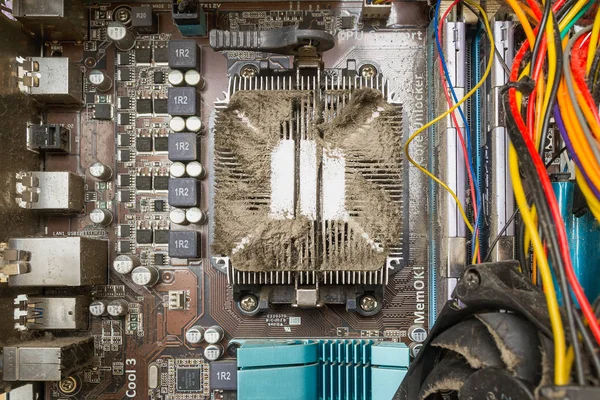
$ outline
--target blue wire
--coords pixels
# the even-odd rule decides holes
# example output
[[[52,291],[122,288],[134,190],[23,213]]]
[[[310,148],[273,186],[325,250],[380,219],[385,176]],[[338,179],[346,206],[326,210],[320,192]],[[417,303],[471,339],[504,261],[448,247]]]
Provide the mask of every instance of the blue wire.
[[[471,172],[470,174],[474,184],[477,206],[478,214],[477,212],[476,230],[479,234],[481,231],[480,227],[482,211],[481,208],[481,195],[479,186],[475,176],[472,162],[471,143],[471,135],[470,128],[465,115],[461,107],[458,107],[459,114],[465,126],[465,137],[469,167]],[[438,0],[435,11],[434,20],[434,34],[437,48],[446,79],[455,103],[459,101],[458,100],[454,87],[453,87],[448,69],[443,52],[442,46],[439,40],[438,29],[439,12],[441,3],[441,0]],[[475,239],[472,242],[472,252],[475,253]]]

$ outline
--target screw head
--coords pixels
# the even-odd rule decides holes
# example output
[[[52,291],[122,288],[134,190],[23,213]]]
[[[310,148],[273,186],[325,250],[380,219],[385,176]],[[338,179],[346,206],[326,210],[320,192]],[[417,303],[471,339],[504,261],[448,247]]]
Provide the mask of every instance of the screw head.
[[[239,302],[240,306],[241,309],[246,312],[251,312],[255,311],[258,306],[258,300],[255,296],[251,294],[247,294],[242,297]]]
[[[378,306],[378,301],[374,296],[370,295],[365,295],[361,297],[360,302],[360,306],[363,311],[368,312],[374,311]]]
[[[240,71],[240,75],[244,78],[250,78],[255,77],[258,73],[258,71],[256,67],[252,65],[246,65],[242,67]]]
[[[372,65],[368,64],[364,65],[360,68],[360,75],[364,78],[370,78],[374,77],[377,73],[377,69]]]
[[[67,377],[59,382],[59,389],[62,393],[67,394],[71,394],[76,390],[77,386],[77,381],[72,377]]]
[[[479,275],[475,272],[473,271],[469,271],[464,277],[465,283],[468,289],[476,289],[480,284],[480,279]]]

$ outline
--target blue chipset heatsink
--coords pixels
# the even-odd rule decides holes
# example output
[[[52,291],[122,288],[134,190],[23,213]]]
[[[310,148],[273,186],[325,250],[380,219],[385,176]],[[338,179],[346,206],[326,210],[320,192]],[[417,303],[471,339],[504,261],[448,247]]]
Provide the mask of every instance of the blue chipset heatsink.
[[[369,400],[373,399],[382,400],[392,399],[407,371],[409,364],[409,351],[405,344],[392,342],[377,342],[370,340],[254,340],[240,341],[241,347],[237,350],[238,382],[238,400]]]

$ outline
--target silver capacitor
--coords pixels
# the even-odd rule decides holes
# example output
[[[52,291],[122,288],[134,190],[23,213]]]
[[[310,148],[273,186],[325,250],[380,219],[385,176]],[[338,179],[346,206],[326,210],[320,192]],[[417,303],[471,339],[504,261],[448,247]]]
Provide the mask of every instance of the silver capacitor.
[[[190,161],[186,166],[186,173],[191,177],[202,179],[206,176],[206,171],[204,167],[202,166],[200,162],[196,161]]]
[[[168,73],[167,78],[168,82],[173,86],[179,86],[183,84],[184,82],[184,75],[181,71],[177,70],[172,70]]]
[[[141,264],[139,258],[133,255],[121,254],[116,257],[113,262],[113,268],[117,273],[125,275],[130,273],[137,267]]]
[[[170,119],[169,124],[170,129],[174,131],[175,132],[180,132],[184,131],[186,127],[186,123],[184,119],[181,117],[176,116]]]
[[[122,299],[116,299],[107,304],[107,314],[113,317],[122,317],[126,315],[128,311],[128,304],[126,300]]]
[[[191,116],[186,119],[185,123],[185,127],[187,131],[194,132],[199,132],[202,128],[202,124],[201,119],[197,116]]]
[[[109,91],[112,87],[112,80],[103,70],[95,69],[89,72],[88,79],[89,81],[98,91],[103,92]]]
[[[205,338],[206,342],[210,344],[214,344],[218,343],[222,341],[224,337],[224,333],[223,329],[219,326],[215,325],[208,328],[205,332]]]
[[[108,315],[107,310],[107,302],[103,300],[96,300],[89,304],[89,311],[92,316],[99,317],[103,316]]]
[[[196,325],[195,325],[186,331],[185,336],[187,342],[191,344],[198,344],[202,342],[204,338],[204,328],[200,326]]]
[[[137,266],[132,272],[132,281],[136,284],[142,286],[151,287],[158,283],[159,279],[159,272],[157,268],[152,266]]]
[[[107,181],[111,179],[113,175],[112,168],[100,162],[94,162],[89,168],[89,172],[92,177],[100,181]]]
[[[202,224],[206,223],[207,219],[207,215],[201,210],[197,207],[193,207],[186,210],[186,220],[191,224]]]
[[[196,87],[200,90],[201,90],[205,87],[205,82],[203,78],[199,72],[195,70],[187,70],[184,76],[184,79],[187,85]]]
[[[224,351],[222,346],[219,344],[210,344],[205,348],[204,353],[204,357],[209,361],[215,361],[219,359],[223,354]]]
[[[186,168],[184,164],[180,162],[174,162],[170,167],[169,171],[171,176],[178,178],[184,176],[186,172]]]
[[[169,215],[169,219],[172,223],[176,224],[181,225],[187,224],[186,215],[186,211],[182,209],[174,208],[170,211]]]
[[[113,216],[112,212],[106,209],[94,209],[90,214],[90,219],[94,224],[99,225],[105,227],[111,224],[113,220]]]
[[[108,24],[107,29],[107,35],[110,40],[114,42],[116,48],[121,51],[127,51],[132,49],[135,45],[135,36],[132,32],[127,29],[125,25],[117,21],[113,21]]]

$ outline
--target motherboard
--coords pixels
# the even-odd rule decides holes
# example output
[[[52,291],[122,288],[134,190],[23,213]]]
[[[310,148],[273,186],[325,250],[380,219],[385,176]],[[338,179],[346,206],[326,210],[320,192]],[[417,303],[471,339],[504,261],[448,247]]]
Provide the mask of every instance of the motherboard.
[[[1,160],[5,211],[0,217],[2,250],[3,384],[7,390],[26,382],[42,382],[46,399],[391,399],[409,365],[419,351],[436,316],[436,275],[430,237],[434,229],[430,182],[406,161],[403,148],[407,136],[425,123],[435,105],[428,99],[429,8],[422,2],[352,1],[235,2],[155,1],[22,1],[12,1],[12,17],[1,20],[15,41],[6,45],[6,68],[17,85],[3,97],[2,114],[13,124],[2,141],[11,155]],[[412,157],[425,164],[431,144],[424,140],[411,146]]]

